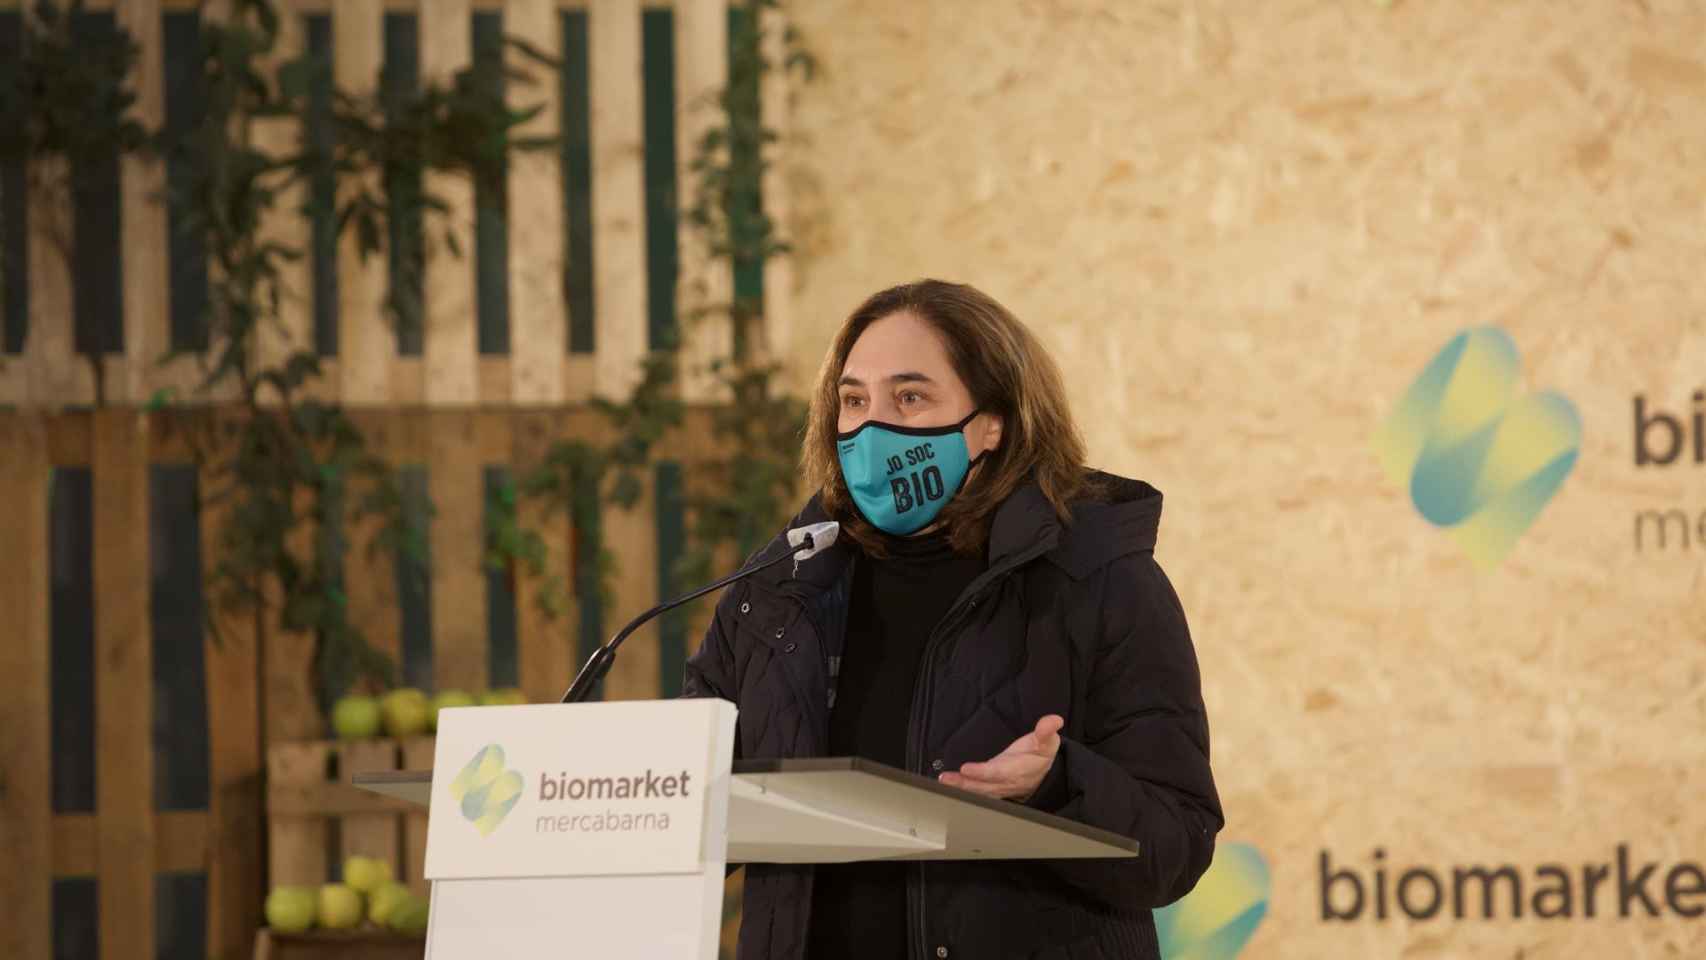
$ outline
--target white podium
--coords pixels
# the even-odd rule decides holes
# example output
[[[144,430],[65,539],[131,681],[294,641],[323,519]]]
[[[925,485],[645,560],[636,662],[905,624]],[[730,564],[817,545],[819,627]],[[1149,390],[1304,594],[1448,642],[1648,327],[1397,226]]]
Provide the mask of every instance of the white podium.
[[[1119,858],[1137,856],[1137,841],[1012,803],[977,796],[913,774],[854,757],[731,762],[736,708],[726,701],[699,699],[451,709],[441,712],[433,771],[356,774],[354,785],[429,807],[426,873],[432,888],[427,960],[490,960],[509,956],[715,959],[717,951],[726,863],[821,863],[878,860]]]

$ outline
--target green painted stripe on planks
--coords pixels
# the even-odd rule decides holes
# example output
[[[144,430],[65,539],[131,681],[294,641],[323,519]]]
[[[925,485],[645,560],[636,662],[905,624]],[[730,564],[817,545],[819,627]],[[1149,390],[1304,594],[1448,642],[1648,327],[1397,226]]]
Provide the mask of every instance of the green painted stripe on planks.
[[[12,161],[0,166],[0,353],[16,354],[22,351],[27,334],[29,301],[28,288],[27,174],[24,161]],[[7,65],[18,64],[22,49],[22,20],[19,13],[15,10],[0,12],[0,82],[10,82]]]
[[[209,955],[206,945],[208,900],[206,874],[199,872],[156,873],[156,947],[155,956],[159,958],[201,958]]]
[[[492,689],[519,686],[517,603],[511,571],[507,569],[495,569],[487,564],[485,570],[487,584],[488,687]],[[488,505],[485,515],[488,520],[493,516],[492,504],[504,499],[513,507],[515,492],[508,467],[488,464],[484,472],[484,502]],[[488,544],[493,532],[488,525],[484,531]]]
[[[95,813],[95,776],[94,671],[93,521],[92,470],[85,468],[55,468],[51,484],[49,526],[51,675],[51,725],[53,749],[52,804],[55,813]]]
[[[52,921],[54,952],[54,960],[96,960],[99,956],[99,917],[97,880],[91,876],[57,877],[52,880]]]
[[[348,495],[350,480],[348,473],[341,469],[327,474],[323,497],[324,521],[316,524],[313,530],[314,548],[325,575],[330,579],[330,588],[336,595],[344,597],[346,616],[348,608],[345,560],[350,549],[348,519],[351,506]],[[321,709],[329,716],[336,697],[343,695],[354,680],[353,664],[322,664],[323,675],[314,691]],[[379,638],[363,637],[368,643],[375,643]]]
[[[74,348],[77,353],[124,353],[121,240],[121,190],[119,157],[115,155],[74,160],[71,168],[73,217],[72,252]],[[75,15],[71,24],[74,41],[87,50],[99,43],[110,43],[118,28],[112,12],[82,12]]]
[[[742,4],[729,8],[729,110],[751,122],[734,127],[754,135],[731,137],[730,166],[741,173],[729,187],[726,213],[735,251],[751,249],[764,237],[760,164],[762,145],[756,137],[761,121],[760,22],[754,7]],[[762,257],[736,255],[731,264],[737,318],[763,315],[764,261]],[[747,323],[735,323],[733,349],[738,357],[746,352]]]
[[[404,531],[394,555],[397,595],[400,606],[399,680],[404,684],[426,690],[434,689],[433,672],[431,580],[431,507],[427,469],[420,465],[406,465],[399,470]]]
[[[574,479],[576,488],[573,494],[577,503],[586,500],[586,509],[572,517],[572,541],[574,549],[571,560],[575,591],[579,612],[577,655],[574,668],[577,672],[605,640],[604,599],[599,573],[604,559],[591,553],[590,542],[602,528],[602,499],[596,487],[595,479],[584,475],[584,471]],[[599,684],[588,699],[595,700],[603,699],[603,685]]]
[[[509,259],[507,224],[507,200],[507,162],[494,179],[475,177],[475,249],[477,330],[478,350],[483,355],[507,355],[512,351],[508,287]],[[491,63],[497,69],[477,71],[476,75],[492,84],[488,91],[501,103],[505,89],[502,67],[504,55],[502,11],[481,11],[472,14],[471,30],[472,56],[476,67]]]
[[[654,503],[657,546],[657,579],[660,601],[673,597],[694,586],[678,582],[677,575],[686,546],[685,509],[682,464],[665,460],[654,467],[655,493]],[[659,626],[659,692],[663,698],[680,696],[686,655],[688,607],[664,615]]]
[[[421,202],[424,192],[420,168],[388,170],[384,185],[393,213],[388,222],[389,233],[387,249],[390,278],[390,297],[396,320],[398,352],[404,356],[421,356],[424,344],[424,238]],[[383,20],[384,58],[379,86],[387,117],[395,117],[402,106],[416,97],[420,81],[419,64],[419,17],[411,13],[386,13]]]
[[[162,18],[166,142],[174,145],[166,160],[167,194],[175,197],[194,190],[200,154],[192,138],[205,119],[202,32],[199,10],[166,12]],[[208,253],[203,233],[185,227],[176,208],[168,205],[168,272],[170,345],[175,350],[196,351],[206,349],[209,294]]]
[[[187,465],[151,466],[149,475],[150,529],[150,609],[152,670],[155,692],[153,700],[154,805],[156,810],[205,810],[209,805],[209,739],[204,652],[206,613],[202,584],[201,539],[196,467]],[[181,956],[186,954],[164,952],[161,956]]]
[[[306,145],[319,159],[308,185],[311,232],[310,269],[311,273],[315,351],[321,356],[336,357],[339,348],[338,253],[336,218],[336,180],[332,159],[334,140],[332,120],[333,62],[333,19],[329,13],[304,15],[306,51],[313,65],[304,121]]]
[[[674,342],[677,331],[675,311],[679,254],[677,244],[678,212],[676,185],[674,15],[671,9],[646,9],[642,15],[643,105],[648,347],[658,350]]]
[[[585,10],[561,11],[563,67],[561,73],[562,134],[561,141],[565,232],[564,285],[569,327],[569,352],[592,353],[595,349],[591,196],[591,175],[588,19]]]

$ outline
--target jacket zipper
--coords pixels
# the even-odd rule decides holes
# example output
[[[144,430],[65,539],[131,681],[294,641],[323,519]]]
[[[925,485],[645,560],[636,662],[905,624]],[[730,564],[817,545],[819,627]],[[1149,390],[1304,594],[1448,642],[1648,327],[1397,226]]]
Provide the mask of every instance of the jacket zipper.
[[[957,627],[960,619],[995,585],[1005,580],[1014,570],[1047,552],[1056,545],[1051,539],[1036,545],[992,571],[967,588],[933,630],[926,642],[910,710],[907,761],[909,771],[929,776],[923,769],[923,748],[928,719],[927,713],[920,713],[921,704],[928,704],[932,665],[936,649],[951,627]],[[909,885],[913,910],[916,921],[913,942],[915,960],[925,960],[929,955],[925,935],[924,862],[919,862],[915,871],[916,883]]]
[[[822,749],[828,750],[828,718],[833,705],[828,702],[828,691],[832,682],[828,641],[828,633],[825,628],[825,624],[816,614],[816,608],[811,602],[796,600],[801,609],[801,618],[811,625],[817,637],[824,685],[820,692],[824,705],[824,720],[823,729],[819,730]],[[851,564],[858,562],[856,558],[849,561],[850,567],[842,576],[842,580],[830,589],[844,589],[852,574]]]

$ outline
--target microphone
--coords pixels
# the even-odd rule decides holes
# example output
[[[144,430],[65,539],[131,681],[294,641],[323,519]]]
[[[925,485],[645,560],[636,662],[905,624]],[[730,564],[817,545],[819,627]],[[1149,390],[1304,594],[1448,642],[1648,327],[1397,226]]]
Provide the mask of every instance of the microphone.
[[[834,521],[826,521],[791,529],[786,532],[787,541],[791,547],[800,547],[803,543],[806,550],[794,552],[795,561],[807,559],[829,548],[836,540],[839,530],[839,523]]]
[[[839,524],[832,520],[789,529],[785,534],[790,549],[771,559],[750,566],[683,596],[659,604],[641,614],[627,624],[610,640],[593,653],[561,699],[561,703],[584,702],[612,667],[618,647],[632,633],[656,616],[790,559],[796,563],[821,553],[834,543],[839,531]]]

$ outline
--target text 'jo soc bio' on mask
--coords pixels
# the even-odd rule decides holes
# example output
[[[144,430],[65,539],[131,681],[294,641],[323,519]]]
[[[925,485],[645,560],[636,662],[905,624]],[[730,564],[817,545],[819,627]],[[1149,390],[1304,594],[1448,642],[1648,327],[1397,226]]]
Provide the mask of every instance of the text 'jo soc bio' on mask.
[[[838,456],[844,480],[857,510],[870,524],[891,535],[909,535],[929,525],[962,485],[973,463],[962,430],[979,413],[976,409],[959,423],[940,427],[916,428],[871,421],[838,436]]]

